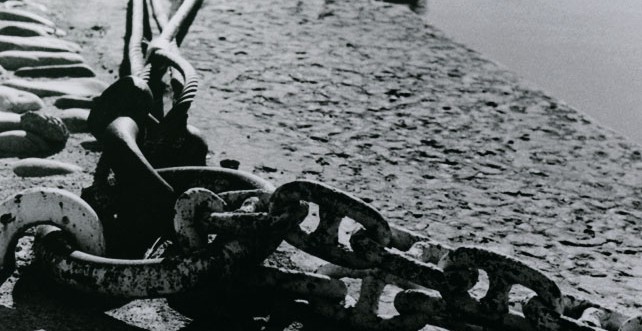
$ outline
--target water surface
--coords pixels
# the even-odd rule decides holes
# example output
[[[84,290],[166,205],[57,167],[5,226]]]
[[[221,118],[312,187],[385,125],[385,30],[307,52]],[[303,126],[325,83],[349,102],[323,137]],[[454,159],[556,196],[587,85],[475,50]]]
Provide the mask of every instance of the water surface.
[[[448,35],[504,65],[546,91],[594,118],[599,122],[642,144],[642,1],[636,0],[428,0],[425,14],[429,23],[444,31]]]

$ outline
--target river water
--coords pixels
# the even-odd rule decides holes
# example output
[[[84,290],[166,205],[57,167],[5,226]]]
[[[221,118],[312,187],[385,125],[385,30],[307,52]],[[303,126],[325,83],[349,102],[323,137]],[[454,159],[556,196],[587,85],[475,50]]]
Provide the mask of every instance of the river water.
[[[642,0],[427,0],[425,11],[428,23],[435,26],[457,41],[465,44],[507,67],[535,85],[592,117],[601,123],[642,144]]]

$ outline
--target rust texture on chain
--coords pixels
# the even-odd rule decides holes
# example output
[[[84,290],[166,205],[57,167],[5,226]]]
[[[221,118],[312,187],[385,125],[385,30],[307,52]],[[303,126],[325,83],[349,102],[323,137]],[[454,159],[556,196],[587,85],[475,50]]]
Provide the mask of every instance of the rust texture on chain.
[[[130,0],[127,12],[127,29],[121,75],[95,102],[88,121],[92,135],[104,146],[92,186],[83,190],[82,199],[64,190],[40,188],[23,191],[0,203],[0,275],[7,276],[14,268],[13,246],[26,228],[39,225],[35,248],[36,262],[46,275],[68,288],[110,297],[133,298],[167,297],[171,307],[187,315],[211,313],[215,306],[225,313],[234,311],[249,315],[258,310],[304,319],[314,315],[358,330],[419,330],[429,324],[451,330],[642,331],[642,316],[631,317],[586,300],[565,294],[548,276],[517,259],[478,247],[451,247],[391,224],[373,206],[347,193],[319,182],[299,180],[276,187],[262,179],[242,171],[204,166],[207,146],[197,129],[187,124],[187,114],[198,88],[197,72],[178,50],[203,0],[184,0],[171,17],[158,0]],[[271,266],[264,262],[283,242],[328,262],[313,273]],[[390,286],[396,290],[392,304],[397,314],[385,317],[379,313],[382,296]],[[516,284],[535,293],[518,306],[511,305],[510,292]],[[314,217],[308,205],[318,205],[318,225],[311,233],[301,224]],[[356,230],[347,238],[341,238],[340,229],[346,218],[355,222]],[[168,71],[173,103],[166,110],[162,102]],[[489,285],[483,296],[472,295],[484,274]],[[360,283],[358,292],[349,290],[355,282]]]

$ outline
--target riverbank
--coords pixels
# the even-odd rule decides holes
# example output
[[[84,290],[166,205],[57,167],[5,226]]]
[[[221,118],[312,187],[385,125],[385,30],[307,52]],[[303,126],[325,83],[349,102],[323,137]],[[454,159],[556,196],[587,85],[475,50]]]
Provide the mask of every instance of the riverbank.
[[[210,166],[224,159],[238,159],[242,170],[252,172],[279,185],[299,177],[323,181],[367,200],[393,222],[454,246],[475,245],[496,249],[527,262],[558,281],[565,291],[580,294],[633,315],[642,311],[637,299],[642,291],[642,241],[640,237],[642,158],[638,146],[591,121],[576,110],[540,91],[526,87],[519,78],[472,50],[449,39],[405,7],[364,0],[347,2],[268,0],[206,2],[182,48],[203,79],[189,121],[205,132],[210,146]],[[169,309],[163,300],[139,300],[105,314],[99,308],[67,306],[57,301],[39,294],[29,289],[15,290],[14,283],[21,278],[13,277],[0,288],[0,320],[16,329],[177,330],[201,330],[197,324]],[[94,0],[78,3],[57,0],[49,2],[50,17],[69,33],[66,38],[83,46],[82,54],[105,82],[114,80],[122,52],[125,3]],[[7,166],[16,159],[1,159],[2,198],[31,186],[61,187],[76,193],[89,184],[99,149],[88,134],[73,134],[64,151],[50,158],[75,163],[87,169],[81,175],[20,180]],[[311,267],[298,253],[291,259],[303,268]]]

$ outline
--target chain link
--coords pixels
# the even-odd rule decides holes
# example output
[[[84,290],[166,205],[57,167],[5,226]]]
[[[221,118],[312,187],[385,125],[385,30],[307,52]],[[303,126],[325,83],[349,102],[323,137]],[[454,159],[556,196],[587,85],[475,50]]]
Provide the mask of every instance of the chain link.
[[[368,234],[377,242],[386,245],[390,242],[391,235],[388,223],[378,211],[361,200],[350,195],[321,183],[309,181],[294,181],[278,188],[273,195],[271,202],[270,210],[277,210],[285,208],[286,204],[297,203],[302,200],[319,204],[320,223],[316,230],[309,235],[299,227],[286,235],[287,242],[309,253],[320,257],[328,261],[357,268],[368,268],[371,264],[356,254],[339,242],[338,228],[342,217],[348,217],[360,223],[365,227]]]

